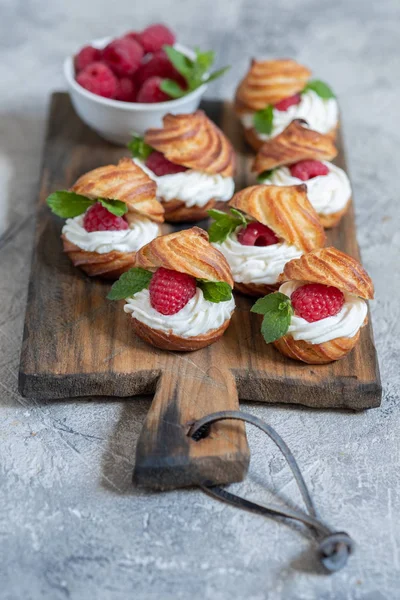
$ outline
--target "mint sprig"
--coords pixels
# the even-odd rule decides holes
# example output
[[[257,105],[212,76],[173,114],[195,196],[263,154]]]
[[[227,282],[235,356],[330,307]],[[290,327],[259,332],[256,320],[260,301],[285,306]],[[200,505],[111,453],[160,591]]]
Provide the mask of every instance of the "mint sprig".
[[[98,201],[111,213],[117,216],[123,216],[128,210],[127,206],[124,202],[117,200],[100,198],[97,200],[88,198],[88,197],[69,191],[58,191],[49,195],[46,201],[53,213],[62,218],[73,218],[86,212],[87,209]]]
[[[107,297],[110,300],[117,300],[126,299],[133,296],[144,289],[147,289],[153,276],[152,272],[139,267],[135,267],[121,275],[119,279],[113,285]],[[230,300],[232,296],[232,288],[225,282],[217,282],[200,279],[196,279],[197,285],[203,292],[204,298],[210,302],[217,303]]]
[[[113,285],[107,297],[110,300],[119,300],[131,297],[149,286],[153,273],[145,269],[139,267],[135,267],[122,274],[118,280]]]
[[[257,177],[257,182],[262,184],[263,183],[267,180],[269,180],[273,177],[272,176],[277,169],[278,168],[273,168],[273,169],[262,171]]]
[[[323,99],[330,99],[336,97],[329,85],[324,82],[320,80],[310,80],[302,91],[304,93],[310,90],[315,92],[319,96]]]
[[[65,190],[63,191],[56,191],[49,195],[46,201],[52,212],[58,216],[64,218],[72,218],[78,216],[86,211],[95,201],[84,196]]]
[[[133,157],[145,161],[148,157],[153,151],[153,148],[145,142],[143,137],[137,135],[133,135],[132,140],[126,145],[131,152]]]
[[[260,133],[269,135],[272,133],[273,125],[273,105],[267,105],[266,107],[255,112],[253,116],[253,124],[255,129]]]
[[[264,316],[261,327],[261,332],[266,343],[270,343],[280,338],[286,334],[289,328],[292,316],[294,311],[289,297],[279,292],[275,292],[257,300],[250,311]]]
[[[227,282],[215,282],[201,279],[197,279],[197,283],[198,287],[202,290],[205,300],[215,303],[221,303],[219,302],[229,301],[232,297],[232,289]]]
[[[210,226],[208,232],[210,242],[219,243],[225,241],[228,236],[235,231],[238,227],[247,225],[249,221],[242,212],[231,207],[229,214],[222,211],[215,209],[208,210],[207,212],[210,217],[214,219],[214,221]]]
[[[104,208],[105,208],[111,213],[115,215],[120,217],[124,215],[128,210],[126,203],[118,200],[109,199],[105,199],[99,198],[98,200]]]
[[[230,67],[225,67],[211,73],[209,71],[213,64],[215,59],[215,53],[212,51],[202,51],[198,48],[195,49],[195,57],[193,60],[172,46],[165,45],[164,49],[169,59],[177,71],[182,75],[186,82],[186,89],[183,89],[180,84],[171,79],[163,79],[160,86],[161,90],[167,94],[172,98],[179,98],[189,93],[203,85],[212,81],[223,75]]]

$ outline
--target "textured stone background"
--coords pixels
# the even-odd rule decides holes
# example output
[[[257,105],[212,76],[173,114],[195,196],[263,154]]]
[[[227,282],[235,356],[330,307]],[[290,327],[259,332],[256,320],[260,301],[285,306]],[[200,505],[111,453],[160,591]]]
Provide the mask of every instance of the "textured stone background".
[[[400,331],[398,262],[400,250],[398,184],[399,113],[400,79],[398,40],[400,6],[397,0],[309,0],[272,2],[268,0],[152,0],[146,2],[97,0],[1,0],[0,182],[1,188],[0,290],[1,294],[0,355],[0,596],[6,600],[120,599],[155,600],[202,599],[291,600],[392,600],[400,595],[399,386]],[[135,442],[149,402],[139,398],[125,403],[105,400],[35,403],[18,397],[17,373],[30,262],[35,201],[48,96],[52,90],[64,88],[61,67],[63,57],[90,39],[138,27],[165,18],[179,33],[182,41],[216,49],[220,64],[232,63],[232,71],[209,90],[209,95],[229,98],[251,55],[293,56],[313,68],[315,73],[331,83],[340,96],[351,172],[355,192],[358,228],[364,263],[376,283],[377,295],[372,311],[384,387],[383,407],[360,414],[253,405],[243,407],[268,420],[286,439],[299,461],[321,513],[333,525],[350,531],[359,546],[345,571],[330,577],[314,574],[311,544],[294,529],[227,507],[194,490],[152,495],[132,488],[130,481]],[[258,499],[264,498],[263,485],[296,502],[300,499],[281,457],[262,437],[250,430],[254,458],[249,479],[235,488]]]

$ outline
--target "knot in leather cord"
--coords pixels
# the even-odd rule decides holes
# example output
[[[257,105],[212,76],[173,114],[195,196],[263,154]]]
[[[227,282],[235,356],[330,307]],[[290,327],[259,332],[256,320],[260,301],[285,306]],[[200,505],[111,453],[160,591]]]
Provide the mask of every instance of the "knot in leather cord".
[[[348,559],[354,548],[354,542],[346,532],[335,532],[328,535],[319,542],[318,551],[319,559],[327,571],[331,572],[335,572],[343,568],[346,564]]]

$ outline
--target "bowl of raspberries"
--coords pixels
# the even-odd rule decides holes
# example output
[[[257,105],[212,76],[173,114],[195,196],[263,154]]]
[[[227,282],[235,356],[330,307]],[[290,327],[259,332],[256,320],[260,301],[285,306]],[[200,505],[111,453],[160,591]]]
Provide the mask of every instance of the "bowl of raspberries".
[[[134,134],[143,135],[148,128],[162,126],[162,118],[167,113],[190,113],[196,110],[209,82],[222,75],[227,67],[211,73],[211,67],[214,61],[214,51],[192,50],[176,43],[175,35],[165,25],[154,24],[139,32],[132,31],[118,38],[106,38],[93,41],[65,60],[64,71],[73,105],[80,118],[101,136],[114,143],[123,145],[128,143]]]

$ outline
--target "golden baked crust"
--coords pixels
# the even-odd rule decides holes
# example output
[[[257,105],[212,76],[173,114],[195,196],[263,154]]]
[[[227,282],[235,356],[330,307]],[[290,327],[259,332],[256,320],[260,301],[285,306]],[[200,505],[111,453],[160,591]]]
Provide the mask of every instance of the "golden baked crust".
[[[168,114],[163,117],[163,129],[148,129],[145,135],[145,142],[165,155],[167,159],[174,163],[199,171],[211,174],[218,174],[231,178],[235,172],[236,161],[234,149],[226,136],[205,114],[201,109],[193,113],[176,115]]]
[[[257,131],[253,128],[243,128],[245,138],[248,143],[254,150],[258,152],[261,148],[265,142],[257,136]],[[324,135],[329,137],[334,143],[337,136],[338,124],[334,128]]]
[[[246,295],[257,297],[262,297],[278,290],[280,285],[274,284],[269,285],[265,284],[241,283],[235,282],[234,289],[239,292]]]
[[[139,321],[135,318],[131,318],[134,330],[137,335],[146,342],[155,346],[163,350],[176,351],[194,351],[205,347],[215,342],[222,337],[230,322],[230,318],[226,320],[220,328],[209,331],[205,334],[187,338],[170,334],[154,329]]]
[[[360,334],[360,329],[355,336],[351,338],[342,337],[320,344],[311,344],[303,340],[294,340],[291,335],[286,335],[272,343],[274,347],[284,355],[292,359],[298,360],[310,364],[324,364],[339,360],[347,355],[351,351],[358,341]],[[367,319],[365,319],[363,326],[367,323]]]
[[[325,160],[330,161],[337,155],[337,150],[332,140],[331,136],[319,133],[304,126],[304,121],[297,119],[289,123],[288,127],[277,136],[265,142],[260,149],[252,166],[252,170],[258,173],[276,168],[281,166],[288,165],[304,160],[317,160],[321,161]]]
[[[308,199],[306,184],[294,186],[256,185],[244,189],[234,195],[228,205],[242,211],[273,230],[278,237],[306,252],[323,246],[326,240],[325,233],[317,214]]]
[[[159,198],[165,212],[165,221],[170,222],[194,222],[199,221],[208,217],[207,211],[211,209],[216,205],[216,201],[214,199],[210,199],[206,205],[202,207],[199,206],[187,207],[183,201],[176,199],[171,200],[167,202]]]
[[[81,249],[66,238],[64,234],[62,237],[64,251],[69,257],[75,267],[79,267],[89,276],[100,276],[106,279],[118,279],[120,275],[127,271],[134,266],[136,252],[126,253],[115,251],[103,254],[85,251]]]
[[[156,198],[156,183],[138,166],[130,158],[122,158],[117,165],[108,165],[97,168],[81,176],[70,190],[93,199],[101,198],[118,200],[127,204],[128,210],[144,215],[156,222],[163,222],[164,218],[163,208]]]
[[[342,218],[347,212],[351,202],[350,198],[345,207],[339,211],[333,213],[327,214],[318,214],[322,225],[325,229],[329,229],[334,227],[338,225]]]
[[[362,266],[358,261],[348,255],[333,247],[328,247],[310,252],[297,259],[293,259],[287,263],[284,268],[284,272],[279,276],[279,282],[289,281],[290,280],[312,282],[333,286],[351,294],[358,296],[365,299],[373,299],[374,295],[374,287],[371,279]]]
[[[311,71],[294,60],[290,59],[286,59],[266,60],[260,61],[253,59],[249,70],[243,80],[240,82],[236,92],[235,101],[236,109],[240,112],[256,111],[262,109],[268,104],[274,105],[283,99],[291,96],[303,90],[311,75]]]
[[[136,255],[135,266],[150,270],[162,267],[191,275],[196,278],[212,281],[223,281],[227,283],[233,288],[233,281],[230,268],[224,256],[208,242],[208,234],[197,226],[189,229],[176,232],[156,238],[139,250]]]

